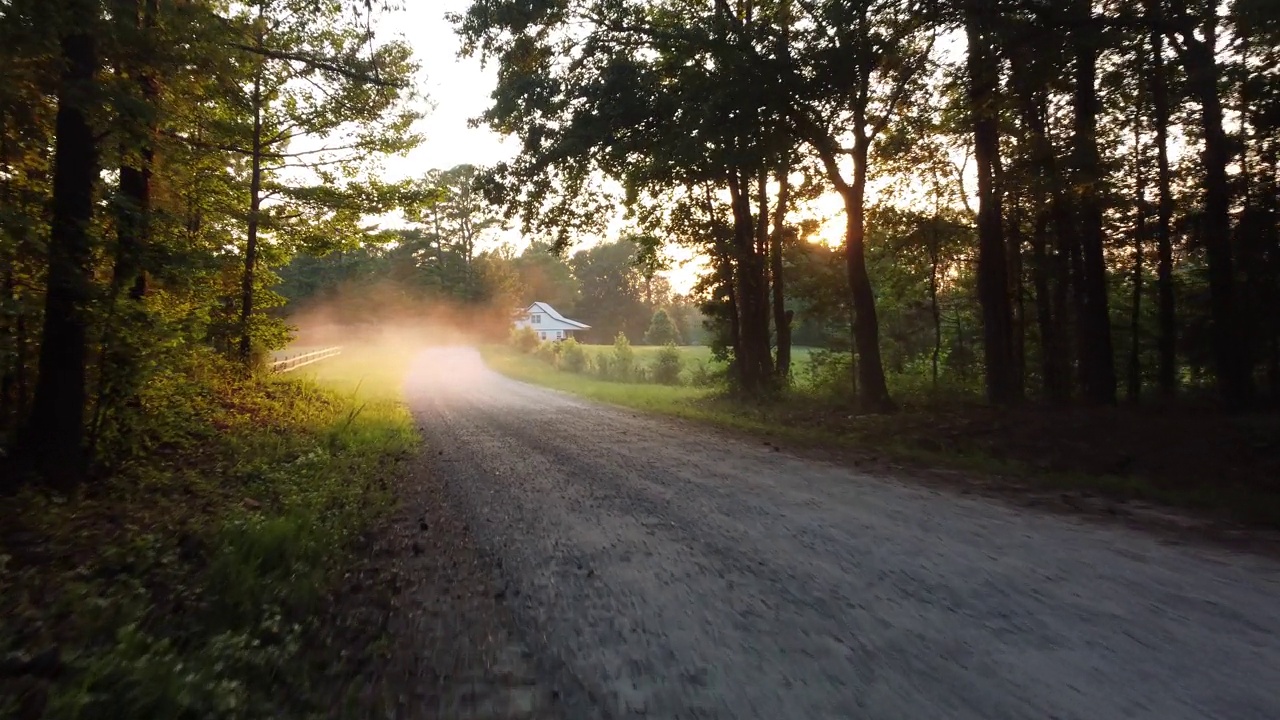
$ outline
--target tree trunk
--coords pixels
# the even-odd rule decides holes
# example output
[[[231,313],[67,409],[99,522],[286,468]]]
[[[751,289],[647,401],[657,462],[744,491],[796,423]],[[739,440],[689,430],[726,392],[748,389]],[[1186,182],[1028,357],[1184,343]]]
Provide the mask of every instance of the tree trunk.
[[[865,209],[866,166],[869,144],[864,137],[856,141],[854,160],[854,179],[841,193],[846,213],[846,266],[850,287],[853,311],[852,330],[856,356],[855,368],[859,407],[868,412],[889,412],[895,408],[887,388],[878,341],[878,322],[873,291],[867,269],[865,255]]]
[[[1272,308],[1272,312],[1266,314],[1266,325],[1264,329],[1268,350],[1267,375],[1272,403],[1280,403],[1280,313],[1274,310],[1280,302],[1280,207],[1280,146],[1280,139],[1273,137],[1267,145],[1262,158],[1262,165],[1267,177],[1261,188],[1261,199],[1264,215],[1263,251],[1267,258],[1267,295],[1263,303],[1263,307]]]
[[[1171,188],[1172,178],[1168,149],[1168,128],[1170,121],[1167,68],[1164,58],[1163,32],[1158,26],[1163,23],[1162,0],[1149,0],[1147,10],[1156,29],[1151,33],[1151,91],[1158,173],[1157,221],[1155,231],[1157,250],[1158,331],[1158,386],[1162,397],[1172,398],[1177,392],[1177,344],[1176,299],[1173,281],[1172,232],[1173,201]]]
[[[91,292],[92,250],[90,230],[93,214],[94,187],[98,173],[97,144],[87,114],[96,93],[95,76],[98,65],[94,36],[86,29],[96,10],[91,3],[66,2],[63,12],[76,18],[77,29],[61,38],[62,68],[57,110],[51,231],[48,248],[48,273],[39,367],[31,415],[20,446],[27,462],[51,485],[66,487],[81,479],[84,473],[84,414],[86,406],[87,318]]]
[[[1133,237],[1132,301],[1130,319],[1130,347],[1127,384],[1127,400],[1135,403],[1139,401],[1141,394],[1141,316],[1143,285],[1143,264],[1144,242],[1147,230],[1146,217],[1146,177],[1141,149],[1142,126],[1141,121],[1141,109],[1135,115],[1134,138],[1135,210]]]
[[[261,69],[255,75],[251,97],[254,107],[254,125],[251,164],[250,201],[241,292],[240,337],[238,351],[240,361],[248,368],[252,359],[252,329],[251,324],[253,308],[256,264],[258,251],[258,236],[260,221],[261,189],[263,149]]]
[[[777,172],[779,187],[769,251],[772,285],[772,307],[775,332],[776,358],[775,366],[777,376],[784,379],[789,377],[791,358],[791,315],[787,310],[785,304],[785,285],[783,255],[783,242],[786,229],[786,217],[790,200],[789,169],[785,163],[781,163]]]
[[[1022,227],[1023,217],[1021,205],[1016,197],[1011,213],[1008,237],[1008,246],[1007,251],[1009,290],[1011,305],[1012,327],[1011,335],[1013,364],[1013,368],[1018,397],[1022,396],[1025,390],[1026,362],[1025,338],[1026,334],[1025,308],[1023,282],[1023,251],[1024,239]]]
[[[1215,58],[1215,17],[1208,17],[1205,24],[1205,41],[1188,32],[1183,35],[1188,86],[1191,94],[1199,100],[1203,135],[1204,199],[1202,227],[1208,267],[1213,350],[1220,394],[1229,409],[1241,411],[1252,404],[1254,393],[1253,380],[1237,307],[1235,273],[1231,243],[1231,194],[1227,170],[1232,154],[1230,141],[1223,127],[1223,112],[1218,84],[1220,75]]]
[[[1079,189],[1079,238],[1082,274],[1077,276],[1082,301],[1078,318],[1083,397],[1090,401],[1102,404],[1114,404],[1116,400],[1116,373],[1108,304],[1108,292],[1104,251],[1103,214],[1100,193],[1102,179],[1097,144],[1097,117],[1099,106],[1096,83],[1099,29],[1093,16],[1091,0],[1077,0],[1075,103],[1074,130],[1075,184]]]
[[[1050,279],[1054,271],[1047,250],[1048,213],[1042,207],[1037,216],[1031,239],[1033,265],[1032,276],[1036,298],[1037,325],[1040,339],[1042,384],[1045,397],[1054,402],[1065,402],[1069,397],[1069,386],[1066,380],[1065,353],[1059,333],[1059,327],[1056,321]]]
[[[1013,403],[1019,399],[1013,357],[1011,308],[1009,302],[1007,268],[1002,227],[1002,206],[996,171],[999,154],[999,125],[995,110],[999,81],[998,62],[991,46],[986,15],[990,9],[975,3],[967,8],[966,27],[968,42],[969,97],[978,177],[979,208],[977,221],[979,240],[978,273],[978,290],[983,318],[986,390],[989,402],[1001,405]]]
[[[119,183],[120,199],[117,208],[117,247],[112,282],[113,288],[123,289],[128,284],[130,299],[141,300],[147,293],[147,280],[143,260],[150,234],[151,196],[151,182],[153,170],[155,121],[153,116],[123,119]],[[134,32],[138,41],[148,45],[151,40],[147,35],[155,20],[155,0],[124,0],[117,5],[121,15],[132,15],[125,30]],[[142,66],[125,65],[126,72],[138,87],[143,106],[148,113],[154,113],[158,97],[158,84],[151,68],[145,66],[145,60]]]
[[[940,220],[936,199],[931,229],[929,250],[930,258],[929,296],[930,300],[930,310],[934,334],[934,344],[931,359],[931,388],[934,393],[938,391],[940,357],[942,346],[942,325],[938,294],[938,281],[940,258],[939,224]]]
[[[765,391],[773,374],[768,331],[769,317],[763,258],[756,251],[756,226],[752,212],[749,179],[735,172],[730,174],[729,184],[733,214],[733,245],[737,279],[736,291],[741,339],[741,355],[737,358],[742,391],[757,396]]]

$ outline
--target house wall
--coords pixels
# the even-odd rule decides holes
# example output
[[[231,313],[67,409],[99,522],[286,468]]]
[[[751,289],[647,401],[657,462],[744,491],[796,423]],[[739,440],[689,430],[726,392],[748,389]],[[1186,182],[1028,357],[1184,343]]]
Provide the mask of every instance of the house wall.
[[[580,329],[557,320],[544,313],[530,313],[529,318],[517,320],[514,324],[516,328],[529,327],[539,334],[540,339],[546,340],[567,339]],[[560,337],[556,336],[557,331],[561,333]]]

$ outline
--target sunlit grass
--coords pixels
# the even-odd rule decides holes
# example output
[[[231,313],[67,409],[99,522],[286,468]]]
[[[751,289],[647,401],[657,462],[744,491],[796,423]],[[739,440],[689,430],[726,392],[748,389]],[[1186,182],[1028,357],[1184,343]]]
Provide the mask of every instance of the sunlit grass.
[[[45,717],[263,717],[323,713],[340,684],[345,648],[331,640],[324,613],[325,599],[353,561],[361,537],[394,505],[393,480],[419,442],[399,389],[410,355],[378,348],[352,351],[283,376],[243,379],[215,361],[158,375],[142,393],[137,442],[127,463],[88,492],[62,498],[33,489],[4,505],[0,521],[11,532],[0,537],[0,651],[35,655],[54,645],[66,666],[48,690]],[[0,716],[8,716],[27,691],[0,678]],[[42,538],[38,546],[2,544],[25,535]]]

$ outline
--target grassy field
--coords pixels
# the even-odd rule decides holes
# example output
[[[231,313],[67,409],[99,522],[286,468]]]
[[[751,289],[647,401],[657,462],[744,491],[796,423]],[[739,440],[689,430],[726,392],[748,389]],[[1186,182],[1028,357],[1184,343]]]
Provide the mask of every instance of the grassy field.
[[[354,700],[344,680],[357,674],[363,657],[326,624],[330,591],[357,556],[364,533],[392,506],[391,481],[418,444],[415,431],[398,393],[403,367],[394,353],[344,354],[291,375],[244,379],[212,358],[153,377],[143,391],[132,435],[114,439],[116,455],[95,480],[67,498],[31,488],[4,502],[0,515],[0,645],[15,670],[0,675],[0,717],[317,717]],[[377,628],[348,628],[342,632],[378,632]]]
[[[683,382],[688,383],[692,380],[697,368],[701,366],[713,371],[724,369],[725,364],[713,359],[710,346],[677,346],[683,361],[681,376]],[[663,346],[641,345],[632,345],[636,363],[646,367],[651,365]],[[793,351],[793,363],[797,370],[801,370],[808,362],[813,349],[808,347],[795,347]],[[602,354],[612,354],[613,345],[593,344],[584,344],[583,347],[593,358]]]

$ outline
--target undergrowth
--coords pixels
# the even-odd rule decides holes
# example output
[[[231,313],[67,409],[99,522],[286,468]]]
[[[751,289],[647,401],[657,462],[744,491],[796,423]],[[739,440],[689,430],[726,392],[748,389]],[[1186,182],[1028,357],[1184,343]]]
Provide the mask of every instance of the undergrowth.
[[[323,602],[376,519],[391,506],[390,480],[416,443],[408,413],[389,386],[357,388],[345,371],[360,364],[359,358],[333,359],[328,382],[305,377],[242,378],[212,358],[156,376],[140,395],[139,427],[109,473],[66,496],[30,489],[5,500],[0,519],[0,718],[251,718],[325,716],[335,701],[330,671],[342,649],[327,642]]]

